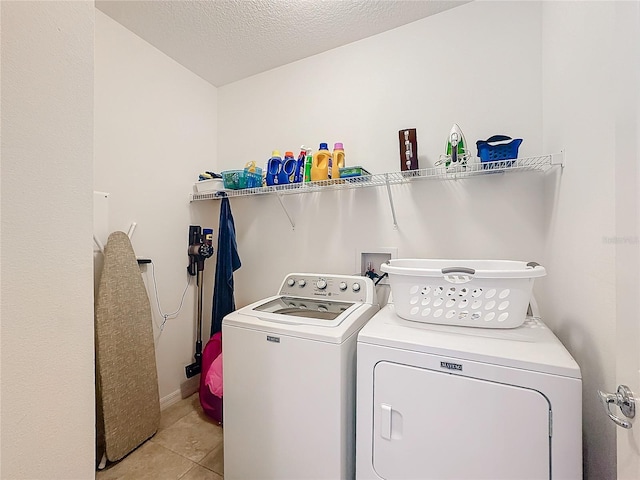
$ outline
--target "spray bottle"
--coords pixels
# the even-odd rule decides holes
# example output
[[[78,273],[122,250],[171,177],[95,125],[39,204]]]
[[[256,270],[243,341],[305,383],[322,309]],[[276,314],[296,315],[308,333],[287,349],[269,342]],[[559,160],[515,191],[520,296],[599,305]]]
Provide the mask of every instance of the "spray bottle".
[[[305,174],[305,162],[307,150],[303,144],[297,159],[296,168],[294,178],[294,183],[302,182]]]
[[[310,182],[311,180],[311,172],[313,160],[313,156],[311,153],[312,149],[307,149],[306,152],[306,157],[304,167],[304,182]]]

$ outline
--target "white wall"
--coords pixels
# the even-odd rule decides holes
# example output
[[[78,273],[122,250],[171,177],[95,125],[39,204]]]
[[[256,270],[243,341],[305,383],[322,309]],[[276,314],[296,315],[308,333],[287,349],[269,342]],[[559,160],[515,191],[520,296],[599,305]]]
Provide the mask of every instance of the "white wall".
[[[274,293],[274,287],[289,270],[353,272],[355,250],[363,246],[397,246],[402,257],[468,257],[537,260],[548,268],[549,276],[536,282],[535,290],[545,318],[581,365],[584,378],[584,430],[585,474],[587,478],[615,478],[615,430],[600,410],[595,393],[597,388],[615,389],[615,248],[602,238],[615,235],[613,79],[613,4],[594,2],[475,2],[421,21],[221,88],[219,92],[219,168],[240,168],[248,160],[266,161],[272,149],[296,151],[301,143],[317,148],[317,142],[344,141],[349,165],[359,164],[376,173],[399,170],[397,130],[417,126],[421,167],[429,167],[439,157],[451,123],[459,122],[470,144],[499,132],[524,138],[520,156],[567,151],[568,167],[543,176],[529,174],[446,182],[424,182],[392,188],[400,228],[393,230],[385,188],[343,192],[329,192],[283,198],[295,222],[293,231],[275,197],[232,199],[243,266],[236,274],[236,301],[241,305]]]
[[[99,14],[96,43],[96,189],[112,192],[113,228],[126,229],[132,220],[140,224],[133,241],[138,253],[168,264],[157,266],[162,299],[174,306],[184,283],[176,278],[161,280],[162,271],[183,272],[186,219],[217,228],[218,202],[199,202],[188,207],[184,199],[198,170],[240,168],[248,161],[266,162],[272,149],[297,151],[301,143],[316,148],[319,142],[345,142],[348,165],[359,164],[376,173],[399,170],[397,130],[417,126],[421,168],[431,166],[442,151],[451,123],[459,123],[470,143],[500,132],[524,139],[520,156],[567,150],[567,168],[544,175],[530,174],[495,176],[448,182],[423,181],[392,188],[400,228],[394,230],[385,189],[379,188],[283,197],[296,226],[293,230],[275,196],[234,198],[232,202],[243,266],[236,274],[236,301],[239,306],[272,294],[284,275],[291,271],[354,272],[355,251],[365,246],[399,247],[400,256],[506,258],[541,261],[550,274],[536,283],[535,290],[545,319],[580,363],[584,378],[584,427],[585,477],[615,478],[615,430],[601,412],[594,393],[597,388],[615,389],[615,247],[602,240],[615,233],[614,116],[613,7],[605,2],[475,2],[401,28],[222,87],[217,97],[218,118],[211,120],[211,147],[218,150],[211,163],[196,153],[193,164],[175,164],[189,145],[171,145],[174,129],[162,127],[157,137],[140,127],[167,120],[148,98],[139,99],[151,87],[185,96],[197,81],[186,71],[172,90],[156,83],[168,73],[176,76],[180,68],[125,30]],[[165,331],[158,347],[171,362],[159,363],[160,378],[171,379],[164,392],[172,392],[192,354],[192,332],[184,339],[182,327]],[[143,173],[160,165],[161,194],[141,180]],[[211,99],[211,113],[216,109],[215,91],[209,87],[192,95]],[[192,325],[192,308],[171,324]],[[125,172],[127,162],[140,171],[134,178]],[[157,211],[170,221],[147,220]]]
[[[187,257],[188,229],[191,222],[205,226],[213,226],[213,218],[197,218],[198,207],[190,208],[188,195],[200,172],[214,169],[216,162],[217,108],[216,89],[96,9],[95,50],[95,147],[93,189],[109,193],[109,226],[111,231],[120,230],[127,231],[132,221],[138,223],[131,242],[138,256],[151,258],[154,264],[161,307],[166,314],[177,310],[187,281]],[[152,304],[160,395],[164,405],[180,398],[181,386],[192,391],[193,382],[186,383],[184,367],[193,362],[195,335],[194,307],[195,280],[190,284],[181,313],[176,318],[168,320],[161,335],[158,326],[164,321],[157,311],[152,274],[152,267],[142,267]],[[207,275],[212,275],[212,267],[208,265]],[[211,314],[205,311],[206,320]]]
[[[1,461],[0,477],[8,479],[85,479],[94,477],[94,373],[91,229],[92,222],[93,86],[93,39],[94,11],[93,2],[1,2],[2,30],[2,151],[1,202],[2,206],[1,259],[2,294],[1,361],[2,368]]]
[[[617,98],[616,77],[621,70],[616,68],[615,19],[615,2],[543,2],[543,39],[544,129],[545,149],[566,148],[567,164],[563,172],[550,180],[546,195],[550,220],[550,229],[546,240],[548,279],[543,283],[544,301],[541,305],[547,321],[572,353],[581,367],[583,376],[583,424],[585,477],[610,479],[616,476],[615,425],[605,416],[596,394],[597,388],[615,392],[615,346],[616,324],[615,243],[606,240],[616,236],[615,195],[616,154],[616,133],[615,110]]]
[[[606,385],[612,392],[618,383],[626,385],[634,392],[640,392],[640,351],[638,344],[640,336],[640,249],[640,92],[637,87],[640,83],[640,2],[617,2],[615,11],[616,19],[615,29],[617,49],[616,65],[618,73],[615,78],[616,97],[616,237],[621,240],[616,241],[616,383]],[[630,479],[640,478],[640,457],[636,446],[640,443],[640,428],[630,432],[617,428],[617,479]]]
[[[532,2],[474,2],[397,29],[219,88],[219,168],[241,168],[249,159],[264,163],[273,149],[297,151],[301,143],[317,149],[319,142],[344,141],[348,165],[362,165],[375,174],[400,170],[398,130],[416,126],[420,167],[431,167],[444,150],[445,141],[453,122],[459,123],[475,153],[475,141],[500,133],[522,138],[521,156],[541,154],[541,6]],[[543,213],[543,175],[502,175],[447,182],[421,181],[391,188],[398,217],[398,230],[394,229],[385,188],[286,196],[283,200],[294,218],[294,231],[275,197],[232,199],[232,206],[237,226],[242,267],[236,274],[236,301],[241,305],[274,293],[283,276],[292,270],[354,273],[356,250],[362,247],[398,247],[400,257],[433,257],[500,258],[541,261],[546,223]]]

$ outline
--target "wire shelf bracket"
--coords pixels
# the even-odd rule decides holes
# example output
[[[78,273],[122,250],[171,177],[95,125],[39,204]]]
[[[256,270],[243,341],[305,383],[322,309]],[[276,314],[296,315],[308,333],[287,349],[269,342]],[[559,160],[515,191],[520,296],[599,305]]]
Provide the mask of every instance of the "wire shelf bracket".
[[[295,224],[284,203],[282,199],[282,194],[278,193],[276,196],[281,206],[291,225],[293,231],[294,229],[295,231]]]
[[[390,206],[393,222],[393,227],[396,231],[398,229],[398,225],[397,220],[394,204],[393,202],[393,198],[391,190],[390,185],[388,174],[385,174],[385,178],[386,188]]]

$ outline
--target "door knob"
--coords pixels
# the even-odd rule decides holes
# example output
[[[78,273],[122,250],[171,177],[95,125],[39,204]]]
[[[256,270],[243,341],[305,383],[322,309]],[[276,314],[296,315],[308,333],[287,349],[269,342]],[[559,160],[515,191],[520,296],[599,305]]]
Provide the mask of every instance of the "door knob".
[[[619,385],[616,394],[601,392],[603,391],[598,390],[598,394],[603,405],[607,412],[607,414],[612,421],[618,425],[626,429],[632,428],[632,423],[622,419],[611,413],[609,405],[612,403],[618,406],[626,418],[635,418],[635,400],[632,392],[626,385]]]

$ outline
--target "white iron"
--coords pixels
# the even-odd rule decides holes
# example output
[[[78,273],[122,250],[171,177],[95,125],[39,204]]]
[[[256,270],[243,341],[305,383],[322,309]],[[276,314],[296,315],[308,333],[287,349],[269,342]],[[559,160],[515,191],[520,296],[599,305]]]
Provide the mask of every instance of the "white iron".
[[[454,124],[451,129],[445,145],[445,153],[435,165],[440,165],[444,164],[447,169],[457,167],[466,168],[470,155],[467,148],[467,143],[460,127],[456,124]]]

